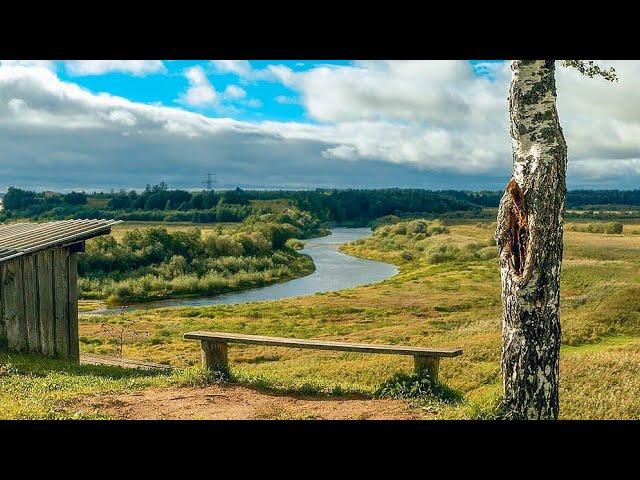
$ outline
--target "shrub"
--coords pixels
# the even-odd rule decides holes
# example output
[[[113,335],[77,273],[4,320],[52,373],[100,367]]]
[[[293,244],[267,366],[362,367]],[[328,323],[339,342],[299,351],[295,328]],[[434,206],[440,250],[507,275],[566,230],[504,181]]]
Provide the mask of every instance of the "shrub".
[[[378,398],[392,398],[408,400],[415,402],[420,406],[436,410],[443,405],[461,403],[464,398],[461,393],[436,380],[434,380],[427,376],[420,376],[414,373],[408,374],[402,372],[398,372],[389,379],[380,384],[373,395]]]
[[[414,220],[406,223],[406,233],[409,234],[426,233],[429,225],[426,221],[422,220]]]
[[[568,227],[570,231],[575,231],[589,233],[619,234],[623,234],[623,224],[619,222],[591,222],[593,223],[579,224],[572,224]]]
[[[285,245],[288,248],[296,250],[300,250],[304,248],[304,244],[301,240],[292,238],[293,239],[288,239]]]
[[[406,250],[402,252],[401,257],[402,259],[406,261],[410,261],[414,258],[412,253],[409,251]]]

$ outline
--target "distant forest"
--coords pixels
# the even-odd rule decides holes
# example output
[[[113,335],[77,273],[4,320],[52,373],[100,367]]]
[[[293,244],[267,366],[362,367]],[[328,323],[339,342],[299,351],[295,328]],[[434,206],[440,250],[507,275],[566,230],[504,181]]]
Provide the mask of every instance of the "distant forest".
[[[52,192],[36,192],[10,187],[3,198],[4,209],[0,213],[0,221],[23,218],[37,220],[107,217],[135,221],[168,221],[202,223],[242,221],[250,216],[274,212],[291,206],[309,212],[322,222],[345,225],[365,225],[378,218],[388,215],[403,217],[423,215],[444,217],[471,218],[481,216],[484,209],[497,207],[502,193],[495,191],[464,191],[448,190],[436,191],[417,189],[320,189],[300,191],[281,190],[277,191],[233,190],[192,192],[168,188],[166,184],[150,185],[142,192],[130,191],[92,193],[74,192],[64,194]],[[637,210],[640,205],[640,190],[625,191],[615,190],[576,190],[568,192],[566,208],[576,210]]]

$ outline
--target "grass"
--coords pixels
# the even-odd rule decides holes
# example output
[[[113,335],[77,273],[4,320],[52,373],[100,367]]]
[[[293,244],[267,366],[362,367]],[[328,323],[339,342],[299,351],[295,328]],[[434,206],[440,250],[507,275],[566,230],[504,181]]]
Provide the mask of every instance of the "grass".
[[[447,221],[448,232],[421,239],[404,236],[373,238],[343,248],[350,254],[396,263],[401,271],[395,276],[379,284],[299,298],[249,304],[167,308],[126,313],[136,335],[129,335],[124,346],[124,357],[174,364],[191,372],[199,362],[199,343],[182,340],[183,333],[192,330],[218,330],[241,333],[360,342],[402,344],[432,347],[462,347],[464,355],[440,362],[440,379],[445,386],[463,396],[463,400],[447,403],[435,396],[423,404],[427,418],[498,418],[501,381],[499,365],[501,338],[501,310],[499,274],[496,259],[473,254],[487,248],[494,229],[490,222]],[[640,237],[633,232],[640,228],[640,223],[626,222],[621,236],[565,230],[565,252],[562,276],[562,307],[563,345],[561,359],[561,418],[640,418]],[[389,383],[396,373],[412,371],[411,357],[291,349],[274,347],[231,345],[229,351],[232,378],[238,382],[282,391],[324,395],[357,394],[374,397],[384,383],[394,395],[405,395],[403,382]],[[119,322],[116,317],[83,317],[80,325],[81,351],[113,355],[117,348],[101,327],[102,321]],[[456,247],[458,253],[445,261],[433,263],[426,252],[443,242]],[[24,410],[7,404],[23,402],[4,396],[1,408],[15,416]],[[142,388],[153,382],[165,381],[164,377],[144,377],[132,383]],[[128,388],[126,379],[100,379],[116,388]],[[29,410],[34,414],[48,415],[46,405]],[[401,258],[402,249],[412,254],[411,261]],[[32,401],[43,405],[48,401],[40,395]],[[386,242],[402,246],[400,253]],[[25,368],[21,378],[28,378]]]

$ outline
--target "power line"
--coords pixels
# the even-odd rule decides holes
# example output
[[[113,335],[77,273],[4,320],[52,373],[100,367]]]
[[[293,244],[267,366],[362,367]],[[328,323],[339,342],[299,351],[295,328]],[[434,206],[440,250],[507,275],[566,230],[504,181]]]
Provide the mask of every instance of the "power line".
[[[215,174],[209,173],[207,175],[207,180],[202,182],[203,183],[206,185],[207,190],[212,190],[214,185],[216,181],[215,176]]]

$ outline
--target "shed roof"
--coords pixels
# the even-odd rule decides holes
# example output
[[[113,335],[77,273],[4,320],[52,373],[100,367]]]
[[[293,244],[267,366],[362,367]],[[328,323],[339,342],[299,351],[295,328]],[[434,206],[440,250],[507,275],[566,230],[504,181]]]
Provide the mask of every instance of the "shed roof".
[[[0,225],[0,264],[4,261],[46,249],[80,242],[98,236],[110,233],[112,225],[121,223],[121,221],[99,219],[79,219],[71,220],[52,221],[43,223],[24,223],[4,224]]]

